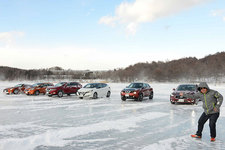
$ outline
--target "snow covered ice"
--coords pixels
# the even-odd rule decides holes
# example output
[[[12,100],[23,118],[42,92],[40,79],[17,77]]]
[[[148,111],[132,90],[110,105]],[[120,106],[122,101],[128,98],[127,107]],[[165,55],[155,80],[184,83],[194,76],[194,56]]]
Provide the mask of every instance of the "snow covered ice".
[[[163,83],[156,83],[150,84],[154,90],[154,96],[153,100],[145,99],[141,102],[132,100],[128,100],[124,102],[120,100],[120,91],[129,84],[119,83],[109,83],[112,93],[110,98],[100,98],[96,100],[87,99],[81,100],[76,95],[66,96],[62,98],[54,97],[49,97],[44,95],[34,96],[27,96],[23,94],[17,95],[6,95],[1,91],[5,88],[16,84],[19,82],[0,82],[0,150],[62,150],[69,150],[73,149],[78,150],[154,150],[181,150],[190,149],[194,150],[205,149],[225,150],[225,104],[222,105],[220,116],[217,122],[217,137],[215,142],[210,142],[210,136],[208,122],[205,125],[202,139],[194,139],[189,136],[197,131],[197,122],[203,110],[200,101],[198,105],[185,105],[181,104],[173,105],[169,103],[169,96],[172,91],[179,84]],[[209,84],[210,88],[217,90],[225,97],[225,85],[219,85]]]

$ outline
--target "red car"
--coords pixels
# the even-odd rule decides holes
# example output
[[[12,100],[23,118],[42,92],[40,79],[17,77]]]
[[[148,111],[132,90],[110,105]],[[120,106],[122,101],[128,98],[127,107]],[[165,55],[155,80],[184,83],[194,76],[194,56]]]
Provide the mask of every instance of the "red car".
[[[23,94],[25,89],[30,87],[32,85],[22,84],[18,84],[13,87],[7,88],[3,90],[4,93],[9,94],[19,94],[21,91]]]
[[[153,89],[149,84],[145,83],[131,83],[128,87],[124,88],[121,92],[121,99],[124,101],[126,101],[126,99],[133,99],[137,100],[142,101],[144,97],[148,97],[149,99],[153,99]]]
[[[82,89],[82,85],[80,83],[76,82],[59,82],[61,83],[57,83],[55,86],[47,88],[47,95],[51,97],[53,95],[58,95],[58,97],[63,97],[64,94],[70,95],[71,94],[77,94],[77,92],[81,87]]]
[[[183,98],[180,97],[180,92],[194,94],[197,92],[198,92],[197,87],[197,85],[193,84],[183,84],[179,85],[176,89],[173,89],[173,91],[170,96],[170,100],[171,104],[180,103],[189,103],[194,104],[196,100],[196,99],[185,98],[181,97]]]

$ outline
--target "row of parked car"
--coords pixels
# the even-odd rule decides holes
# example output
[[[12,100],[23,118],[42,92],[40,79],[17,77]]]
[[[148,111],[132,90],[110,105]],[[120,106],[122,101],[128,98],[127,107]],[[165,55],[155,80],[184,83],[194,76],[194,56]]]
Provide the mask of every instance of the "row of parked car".
[[[99,97],[110,97],[111,93],[111,89],[108,84],[104,83],[90,83],[86,84],[83,88],[80,83],[76,82],[60,82],[55,85],[51,83],[36,83],[32,85],[24,84],[19,84],[13,87],[10,87],[3,90],[4,93],[9,94],[15,94],[24,93],[27,95],[34,95],[45,94],[52,98],[53,95],[57,95],[59,97],[63,97],[66,93],[67,95],[74,94],[78,95],[81,100],[85,97],[87,97],[95,99]],[[124,102],[127,99],[133,99],[137,100],[142,101],[144,97],[148,97],[150,99],[154,98],[153,97],[153,90],[150,85],[146,83],[136,82],[137,83],[132,83],[121,91],[121,98]]]
[[[24,93],[27,95],[34,95],[45,94],[49,96],[50,97],[54,95],[56,95],[59,97],[63,97],[66,93],[67,95],[74,94],[78,95],[80,99],[87,97],[95,99],[99,97],[110,97],[111,93],[111,89],[108,84],[104,83],[90,83],[86,84],[83,88],[80,83],[76,82],[60,82],[55,85],[51,83],[36,83],[32,85],[23,84],[19,84],[13,87],[7,88],[2,91],[6,93],[7,94],[15,94]],[[134,99],[140,101],[142,101],[144,97],[148,97],[149,99],[153,99],[153,95],[154,95],[153,89],[148,83],[136,82],[132,83],[120,92],[121,98],[122,101],[126,101],[126,99]],[[197,85],[193,84],[181,84],[175,89],[174,87],[173,91],[170,96],[170,100],[171,104],[180,103],[190,103],[194,104],[196,100],[195,99],[185,98],[181,98],[180,96],[180,92],[194,94],[199,91],[197,91]]]

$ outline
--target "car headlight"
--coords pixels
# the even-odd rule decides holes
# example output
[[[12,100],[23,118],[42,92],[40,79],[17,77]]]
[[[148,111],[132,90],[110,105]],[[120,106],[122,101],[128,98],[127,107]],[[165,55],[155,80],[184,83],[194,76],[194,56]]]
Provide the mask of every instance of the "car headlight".
[[[136,90],[135,92],[132,93],[137,94]]]

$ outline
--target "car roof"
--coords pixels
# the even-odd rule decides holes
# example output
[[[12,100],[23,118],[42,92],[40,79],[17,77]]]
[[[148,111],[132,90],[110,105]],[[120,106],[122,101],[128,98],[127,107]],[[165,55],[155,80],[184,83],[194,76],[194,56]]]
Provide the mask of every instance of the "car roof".
[[[182,85],[197,85],[195,84],[179,84],[179,86]]]
[[[149,83],[139,82],[133,82],[130,84],[135,83],[139,84],[139,83],[143,84],[147,84]]]

